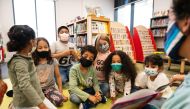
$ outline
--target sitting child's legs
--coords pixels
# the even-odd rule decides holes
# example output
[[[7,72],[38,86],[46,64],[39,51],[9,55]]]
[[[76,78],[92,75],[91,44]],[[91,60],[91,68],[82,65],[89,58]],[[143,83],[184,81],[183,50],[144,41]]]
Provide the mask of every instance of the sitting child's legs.
[[[64,97],[62,95],[56,88],[52,87],[44,90],[43,88],[43,91],[46,97],[56,106],[62,106],[64,101]]]
[[[106,96],[108,95],[109,89],[109,84],[106,82],[99,82],[100,90],[101,90],[103,95]]]

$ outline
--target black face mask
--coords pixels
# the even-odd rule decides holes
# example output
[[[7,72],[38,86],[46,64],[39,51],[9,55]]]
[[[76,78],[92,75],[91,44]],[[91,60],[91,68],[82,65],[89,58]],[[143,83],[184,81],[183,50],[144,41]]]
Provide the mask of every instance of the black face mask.
[[[49,51],[42,51],[38,52],[37,50],[37,55],[41,58],[47,58],[49,55]]]
[[[80,59],[80,62],[83,67],[87,67],[91,66],[93,61],[91,61],[83,57]]]

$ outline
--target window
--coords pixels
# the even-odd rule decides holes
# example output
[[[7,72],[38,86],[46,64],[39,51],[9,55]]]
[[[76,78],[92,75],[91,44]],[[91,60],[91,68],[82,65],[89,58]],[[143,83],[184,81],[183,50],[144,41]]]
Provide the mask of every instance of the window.
[[[118,14],[117,21],[121,23],[129,28],[130,28],[130,24],[131,12],[131,5],[129,4],[130,5],[126,5],[118,9]]]
[[[36,27],[36,23],[35,8],[35,1],[33,0],[15,0],[13,1],[14,5],[15,20],[15,24],[18,25],[27,25],[31,27],[36,31],[37,30]]]
[[[140,25],[142,25],[146,27],[147,28],[151,27],[150,26],[150,19],[152,18],[153,6],[153,0],[143,0],[145,1],[137,2],[135,3],[134,14],[134,27]]]
[[[54,1],[52,0],[14,0],[14,4],[15,18],[15,24],[26,25],[28,25],[34,29],[37,35],[37,36],[41,37],[45,37],[49,42],[50,44],[56,40],[56,35],[55,18],[55,12]]]

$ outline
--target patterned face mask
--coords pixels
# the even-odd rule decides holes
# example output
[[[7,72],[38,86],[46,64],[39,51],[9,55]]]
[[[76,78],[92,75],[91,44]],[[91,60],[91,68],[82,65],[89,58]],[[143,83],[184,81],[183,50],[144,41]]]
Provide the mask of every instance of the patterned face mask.
[[[151,76],[155,76],[158,75],[158,68],[148,68],[146,66],[144,71],[147,75]]]
[[[181,46],[186,37],[182,34],[179,28],[176,23],[177,22],[173,22],[169,24],[168,27],[168,28],[165,41],[164,45],[164,49],[167,55],[171,57],[173,59],[178,60],[182,58],[183,57],[179,56],[179,53],[178,53]]]

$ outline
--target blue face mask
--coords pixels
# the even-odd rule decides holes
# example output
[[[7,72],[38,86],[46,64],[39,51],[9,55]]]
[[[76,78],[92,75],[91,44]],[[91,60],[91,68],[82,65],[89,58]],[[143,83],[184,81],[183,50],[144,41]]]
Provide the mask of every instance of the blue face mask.
[[[122,64],[120,63],[112,63],[111,66],[113,71],[117,72],[121,70],[122,66]]]
[[[186,37],[182,34],[179,28],[176,23],[177,22],[172,22],[172,23],[168,25],[168,28],[165,41],[164,45],[164,49],[167,55],[171,57],[170,58],[177,60],[181,59],[183,57],[179,56],[179,53],[178,53],[181,46]]]

